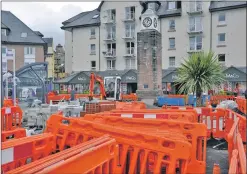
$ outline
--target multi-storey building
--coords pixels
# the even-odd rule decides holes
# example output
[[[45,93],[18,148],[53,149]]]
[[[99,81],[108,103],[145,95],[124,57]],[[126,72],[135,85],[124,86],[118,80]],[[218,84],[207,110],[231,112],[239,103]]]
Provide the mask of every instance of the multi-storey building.
[[[65,53],[64,48],[60,45],[62,44],[58,44],[56,47],[55,52],[54,68],[54,78],[56,79],[60,79],[65,77]]]
[[[247,6],[246,2],[240,1],[205,1],[198,0],[194,1],[162,1],[158,2],[159,6],[156,12],[159,17],[162,42],[162,68],[164,73],[163,78],[164,87],[167,88],[167,83],[173,83],[176,77],[176,69],[184,59],[194,52],[213,50],[219,57],[219,61],[226,67],[235,66],[234,73],[246,74],[246,56],[246,26],[246,12]],[[141,25],[140,16],[147,8],[146,2],[112,2],[102,1],[96,10],[81,13],[69,19],[63,23],[62,29],[65,30],[65,72],[70,73],[76,71],[90,71],[94,70],[98,71],[115,70],[123,71],[127,69],[137,69],[137,63],[136,55],[137,47],[137,39],[136,37]],[[228,79],[241,82],[246,86],[246,80],[233,78]]]
[[[55,53],[53,47],[53,38],[43,38],[43,39],[47,44],[47,50],[45,56],[45,60],[48,64],[48,78],[52,79],[52,81],[55,75],[54,72],[54,65]]]
[[[8,58],[9,56],[8,57],[9,51],[11,54],[15,53],[15,65],[16,71],[25,65],[36,62],[44,62],[45,60],[45,53],[46,45],[47,45],[43,39],[37,33],[32,30],[20,20],[13,14],[11,12],[7,11],[1,11],[2,22],[1,25],[1,29],[2,57],[4,58]],[[8,64],[7,70],[13,71],[13,60],[7,60]]]

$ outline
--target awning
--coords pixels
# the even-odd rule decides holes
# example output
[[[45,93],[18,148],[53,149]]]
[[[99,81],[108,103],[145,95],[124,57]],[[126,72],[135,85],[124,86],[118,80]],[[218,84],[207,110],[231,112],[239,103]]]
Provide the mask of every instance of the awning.
[[[54,84],[86,84],[90,83],[90,77],[84,72],[79,72],[74,74],[73,74],[65,78],[55,81]]]
[[[225,79],[230,82],[243,82],[247,81],[247,74],[244,72],[235,67],[232,66],[224,70]]]
[[[175,82],[175,81],[178,77],[177,73],[175,70],[166,75],[162,78],[162,83],[170,83]]]
[[[121,82],[124,83],[137,83],[137,72],[134,70],[130,70],[128,71],[124,74],[121,76]]]

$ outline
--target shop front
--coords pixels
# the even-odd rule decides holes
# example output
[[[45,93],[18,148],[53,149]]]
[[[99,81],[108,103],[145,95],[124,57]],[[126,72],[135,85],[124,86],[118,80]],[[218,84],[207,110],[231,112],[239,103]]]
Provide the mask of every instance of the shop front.
[[[136,70],[130,70],[128,71],[121,76],[121,80],[122,92],[124,94],[136,93],[137,87],[137,74]]]
[[[179,86],[175,84],[175,81],[178,77],[178,75],[175,69],[174,71],[172,71],[164,75],[162,79],[162,89],[164,94],[177,94],[179,89],[178,87]]]

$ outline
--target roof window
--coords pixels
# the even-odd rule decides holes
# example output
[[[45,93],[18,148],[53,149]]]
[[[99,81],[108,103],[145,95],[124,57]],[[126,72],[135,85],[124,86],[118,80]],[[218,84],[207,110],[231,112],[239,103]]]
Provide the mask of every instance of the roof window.
[[[99,17],[99,14],[97,14],[93,16],[93,19],[95,19]]]

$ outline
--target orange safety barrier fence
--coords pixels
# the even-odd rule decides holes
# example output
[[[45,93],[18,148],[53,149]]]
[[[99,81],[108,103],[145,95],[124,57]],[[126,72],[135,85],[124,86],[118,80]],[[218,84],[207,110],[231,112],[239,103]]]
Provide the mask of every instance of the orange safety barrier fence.
[[[179,163],[179,171],[182,173],[186,173],[187,166],[190,155],[191,145],[187,140],[185,136],[175,132],[172,134],[175,136],[170,136],[171,132],[167,131],[157,134],[157,132],[142,133],[121,128],[117,128],[85,120],[82,118],[66,118],[59,115],[52,115],[47,122],[46,132],[51,132],[56,135],[58,148],[62,149],[66,146],[74,145],[76,141],[84,142],[84,141],[95,137],[99,137],[105,134],[109,134],[111,137],[115,138],[119,146],[118,164],[119,166],[115,173],[125,173],[125,171],[129,173],[135,173],[134,171],[139,170],[137,173],[146,173],[146,171],[153,173],[160,173],[160,171],[165,169],[169,173],[175,173],[177,163]]]
[[[235,100],[235,96],[221,95],[213,95],[215,96],[211,96],[210,99],[210,103],[213,104],[218,104],[223,101],[228,100]]]
[[[171,120],[162,120],[150,119],[148,120],[140,119],[122,118],[110,116],[102,116],[93,114],[89,114],[84,117],[85,121],[86,120],[92,121],[106,125],[109,125],[115,127],[119,127],[124,128],[127,130],[135,130],[141,132],[149,132],[154,131],[156,135],[162,132],[168,130],[172,132],[177,132],[181,133],[187,137],[188,142],[190,142],[192,146],[191,157],[188,167],[187,172],[190,173],[205,173],[206,167],[206,143],[203,143],[203,141],[206,142],[206,126],[203,124],[197,123],[175,122]]]
[[[115,116],[125,118],[136,118],[153,119],[170,119],[178,121],[192,122],[196,122],[198,120],[195,120],[191,113],[186,113],[168,112],[163,113],[155,112],[151,113],[147,112],[128,112],[124,113],[118,112],[120,113],[114,112],[99,112],[101,113],[97,113],[94,115],[107,116]]]
[[[242,113],[247,114],[247,103],[245,98],[237,97],[236,100],[237,105],[238,103],[238,108]]]
[[[2,131],[1,134],[1,141],[4,142],[8,140],[16,139],[24,137],[26,137],[26,130],[23,128],[16,128],[16,129],[8,131]]]
[[[214,164],[213,170],[213,174],[221,174],[221,172],[219,164]]]
[[[138,101],[138,96],[136,94],[132,93],[130,94],[123,94],[121,95],[121,99],[124,101]]]
[[[116,102],[116,109],[122,110],[131,109],[146,109],[146,104],[143,102],[139,102],[133,101],[135,102]]]
[[[49,133],[44,133],[44,134],[27,137],[22,138],[4,142],[2,144],[1,155],[2,153],[2,171],[5,172],[9,171],[29,163],[33,161],[35,161],[49,155],[53,152],[55,151],[56,146],[55,139],[54,135],[53,135]]]
[[[230,166],[229,169],[229,174],[232,173],[239,174],[239,173],[243,174],[246,173],[246,154],[241,136],[239,132],[238,131],[238,127],[240,119],[238,118],[237,118],[233,125],[231,130],[227,136],[228,148],[228,158]]]
[[[1,108],[1,130],[3,131],[7,131],[12,130],[16,128],[21,127],[22,115],[22,111],[20,107],[18,106],[11,106],[9,107],[5,107]]]
[[[62,173],[66,174],[71,173],[105,173],[114,174],[114,170],[117,168],[116,160],[118,149],[115,139],[110,138],[108,135],[106,135],[99,138],[93,139],[86,142],[82,143],[58,153],[48,156],[39,160],[16,169],[10,171],[6,174],[13,174],[26,173],[30,174],[39,173],[41,174],[46,173],[46,174],[51,173],[51,174],[56,173]]]
[[[7,107],[14,106],[14,104],[13,99],[9,98],[10,99],[4,98],[3,103],[3,107]],[[18,104],[19,103],[17,98],[16,100],[16,104]]]

